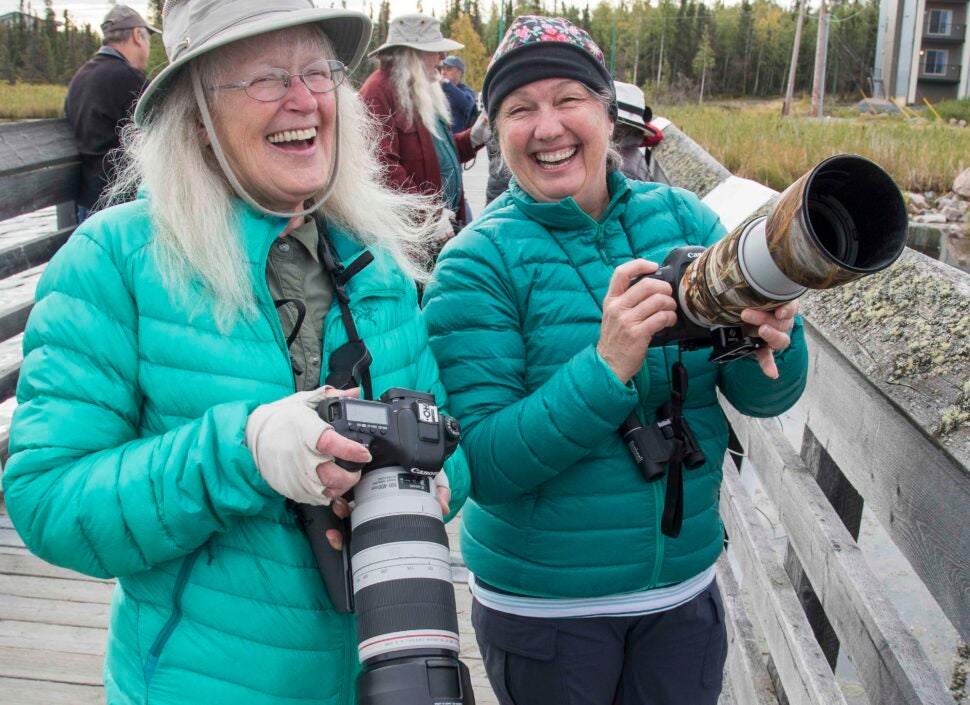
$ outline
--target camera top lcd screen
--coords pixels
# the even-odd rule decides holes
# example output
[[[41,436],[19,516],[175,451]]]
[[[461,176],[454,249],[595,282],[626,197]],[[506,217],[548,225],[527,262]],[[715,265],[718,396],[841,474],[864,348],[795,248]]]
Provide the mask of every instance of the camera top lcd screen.
[[[386,406],[379,404],[369,404],[356,402],[348,400],[345,405],[348,422],[366,424],[381,425],[385,426],[389,425],[388,411]]]

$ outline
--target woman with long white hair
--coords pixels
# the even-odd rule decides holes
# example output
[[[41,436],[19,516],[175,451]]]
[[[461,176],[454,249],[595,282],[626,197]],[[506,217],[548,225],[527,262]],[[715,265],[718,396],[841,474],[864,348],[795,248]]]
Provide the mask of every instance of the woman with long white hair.
[[[128,151],[113,193],[140,192],[136,201],[113,206],[88,219],[50,263],[38,287],[38,299],[25,333],[25,354],[3,483],[8,512],[28,547],[46,560],[98,577],[117,577],[104,670],[108,702],[171,704],[242,702],[248,705],[350,702],[357,662],[353,615],[337,613],[323,585],[313,553],[289,504],[328,505],[341,517],[351,510],[343,495],[361,479],[337,463],[368,463],[369,449],[338,434],[314,410],[325,398],[360,393],[324,384],[340,375],[342,388],[358,382],[375,397],[393,386],[428,392],[445,401],[412,281],[424,277],[421,258],[437,225],[438,204],[428,197],[394,192],[383,186],[375,147],[379,129],[345,79],[370,40],[370,21],[358,12],[315,8],[309,0],[167,0],[163,16],[169,65],[147,86],[124,142]],[[467,465],[459,449],[438,476],[437,497],[443,513],[460,508],[468,490]],[[359,335],[372,356],[369,366],[342,369],[339,352]]]

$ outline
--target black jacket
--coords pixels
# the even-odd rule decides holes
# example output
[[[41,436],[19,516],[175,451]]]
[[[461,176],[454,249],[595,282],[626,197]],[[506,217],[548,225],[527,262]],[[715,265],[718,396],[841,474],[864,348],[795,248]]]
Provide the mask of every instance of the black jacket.
[[[120,55],[102,50],[80,68],[70,82],[64,110],[73,129],[82,164],[81,185],[76,204],[89,208],[93,207],[110,180],[110,164],[105,164],[105,157],[111,150],[119,146],[119,130],[128,119],[146,82],[145,74],[133,67]]]

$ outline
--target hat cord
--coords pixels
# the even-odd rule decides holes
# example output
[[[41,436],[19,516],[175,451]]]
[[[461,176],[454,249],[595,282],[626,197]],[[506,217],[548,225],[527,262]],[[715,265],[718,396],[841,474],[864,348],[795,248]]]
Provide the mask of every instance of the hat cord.
[[[195,99],[201,114],[202,120],[218,163],[223,173],[238,196],[252,207],[265,214],[289,219],[305,216],[318,211],[329,198],[334,188],[339,160],[339,104],[338,91],[334,90],[335,109],[334,114],[334,141],[332,165],[328,182],[323,193],[311,207],[295,212],[282,212],[272,210],[258,203],[245,189],[239,181],[229,164],[218,138],[205,98],[197,64],[193,62],[189,66]]]

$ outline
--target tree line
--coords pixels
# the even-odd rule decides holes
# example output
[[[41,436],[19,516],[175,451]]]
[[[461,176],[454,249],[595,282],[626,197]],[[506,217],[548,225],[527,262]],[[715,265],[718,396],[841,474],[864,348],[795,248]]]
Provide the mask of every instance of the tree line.
[[[30,4],[25,5],[24,0],[20,0],[18,11],[8,14],[0,25],[0,80],[13,84],[17,82],[63,84],[68,83],[76,70],[100,47],[101,37],[88,24],[80,25],[75,23],[66,9],[59,18],[54,9],[52,0],[45,0],[43,15],[38,15]]]
[[[727,6],[723,0],[622,0],[574,5],[565,0],[491,0],[485,9],[478,0],[449,0],[441,18],[443,34],[466,45],[459,54],[467,65],[466,82],[478,90],[490,57],[505,30],[516,16],[526,14],[559,15],[586,29],[603,50],[615,78],[642,86],[649,96],[665,100],[697,99],[703,96],[730,97],[776,97],[785,93],[798,12],[797,4],[783,5],[776,0],[744,0]],[[11,24],[0,26],[0,77],[9,81],[67,83],[75,70],[97,50],[101,37],[88,25],[78,26],[65,11],[59,20],[49,0],[45,0],[43,16],[38,16],[21,0],[21,16]],[[879,13],[877,0],[831,0],[829,8],[830,24],[825,93],[848,100],[870,91],[869,76],[873,62]],[[796,92],[803,92],[811,89],[817,29],[817,10],[807,11],[796,70]],[[385,39],[392,14],[389,0],[374,0],[368,9],[375,26],[368,52],[378,47]],[[155,40],[150,71],[165,60],[161,41]],[[150,0],[151,21],[161,27],[161,0]],[[353,77],[359,83],[372,69],[374,64],[366,59]]]

